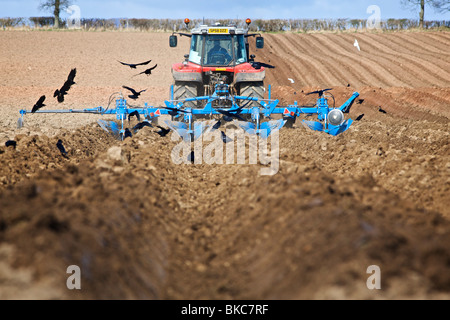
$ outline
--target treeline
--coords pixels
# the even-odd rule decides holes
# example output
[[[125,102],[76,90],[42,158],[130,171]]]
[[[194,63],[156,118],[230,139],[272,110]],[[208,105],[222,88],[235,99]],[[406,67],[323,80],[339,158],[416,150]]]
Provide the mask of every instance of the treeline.
[[[254,32],[281,32],[285,31],[302,32],[325,31],[362,30],[367,28],[367,20],[359,19],[269,19],[271,20],[255,19],[250,26],[250,30]],[[183,19],[81,19],[78,24],[82,29],[91,30],[116,30],[131,29],[143,31],[186,31],[186,26]],[[27,27],[32,28],[52,28],[54,24],[54,17],[32,17],[30,18],[0,18],[0,27],[5,28]],[[419,21],[411,19],[388,19],[381,21],[380,26],[383,30],[405,30],[419,28]],[[217,22],[227,25],[232,24],[241,27],[245,27],[245,21],[239,19],[223,20],[201,19],[193,19],[188,27],[191,28],[203,24],[211,25]],[[444,27],[450,28],[450,21],[424,21],[424,28],[429,29]],[[62,20],[59,25],[63,28],[67,28],[68,24],[66,20]]]

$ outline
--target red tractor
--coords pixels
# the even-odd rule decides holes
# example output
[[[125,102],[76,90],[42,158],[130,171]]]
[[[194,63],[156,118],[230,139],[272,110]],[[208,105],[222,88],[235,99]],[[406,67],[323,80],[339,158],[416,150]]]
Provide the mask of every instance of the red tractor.
[[[201,96],[208,96],[214,93],[217,84],[227,84],[231,95],[248,96],[263,99],[265,90],[264,86],[265,72],[265,65],[254,61],[255,56],[249,54],[248,37],[256,37],[256,48],[264,48],[264,38],[259,34],[249,34],[247,30],[232,25],[228,26],[217,24],[213,26],[202,25],[191,30],[191,34],[175,32],[170,37],[170,47],[177,47],[177,34],[191,38],[190,53],[185,56],[185,62],[173,64],[172,71],[174,80],[173,99],[177,100]],[[193,107],[201,107],[200,102],[187,102],[184,106]],[[187,26],[191,22],[187,18],[185,22]],[[246,23],[250,24],[251,20],[247,18]]]

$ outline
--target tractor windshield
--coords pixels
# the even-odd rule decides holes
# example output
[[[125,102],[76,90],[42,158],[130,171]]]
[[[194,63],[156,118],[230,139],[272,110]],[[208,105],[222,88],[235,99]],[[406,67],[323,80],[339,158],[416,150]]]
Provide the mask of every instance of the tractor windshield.
[[[225,66],[230,64],[233,58],[232,45],[232,35],[206,35],[205,42],[205,51],[203,59],[203,65]]]
[[[197,35],[193,34],[191,40],[191,44],[189,58],[190,61],[196,64],[210,66],[228,66],[236,64],[237,65],[247,62],[246,48],[244,35]]]
[[[208,66],[228,66],[247,62],[245,40],[243,35],[230,35],[192,35],[189,60],[194,63]]]

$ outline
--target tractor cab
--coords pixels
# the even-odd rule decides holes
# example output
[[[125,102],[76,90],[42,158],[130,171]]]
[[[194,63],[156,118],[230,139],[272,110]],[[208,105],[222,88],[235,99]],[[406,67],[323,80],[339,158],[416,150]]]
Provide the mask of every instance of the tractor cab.
[[[252,94],[252,96],[263,98],[264,91],[263,84],[266,70],[262,67],[256,68],[252,64],[254,56],[249,53],[248,37],[256,37],[256,48],[261,49],[264,45],[264,39],[258,34],[249,34],[247,29],[237,27],[233,25],[225,26],[218,23],[212,26],[201,25],[191,30],[191,34],[176,32],[170,36],[170,47],[176,47],[178,40],[176,34],[190,38],[190,45],[189,54],[185,54],[185,60],[181,63],[176,63],[171,67],[174,80],[174,99],[184,99],[204,95],[209,95],[213,93],[217,84],[228,84],[230,89],[230,94]],[[247,25],[251,23],[251,19],[247,19]],[[187,26],[189,22],[187,18],[185,22]]]
[[[225,28],[207,28],[208,32],[204,35],[199,28],[199,30],[194,30],[191,39],[191,43],[189,57],[189,61],[196,64],[204,66],[220,66],[224,67],[233,66],[248,62],[248,59],[246,47],[246,40],[244,37],[244,31],[240,30]],[[230,34],[230,30],[233,30],[232,34]]]

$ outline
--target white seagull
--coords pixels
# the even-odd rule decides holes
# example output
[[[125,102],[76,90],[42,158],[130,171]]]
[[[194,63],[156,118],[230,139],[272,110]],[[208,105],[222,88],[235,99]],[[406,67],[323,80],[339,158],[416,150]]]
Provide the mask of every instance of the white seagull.
[[[361,51],[360,48],[359,44],[356,38],[355,41],[354,46],[359,50],[357,51]]]

